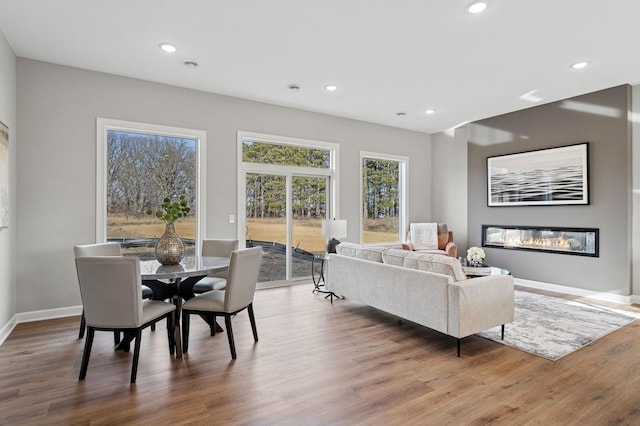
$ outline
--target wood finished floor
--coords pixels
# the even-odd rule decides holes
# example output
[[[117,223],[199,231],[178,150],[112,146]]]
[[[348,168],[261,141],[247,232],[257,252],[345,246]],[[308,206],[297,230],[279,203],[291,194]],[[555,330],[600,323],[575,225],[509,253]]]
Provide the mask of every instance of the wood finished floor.
[[[114,352],[112,334],[97,332],[86,381],[77,381],[84,340],[77,340],[78,317],[19,324],[0,348],[0,424],[84,425],[129,424],[157,425],[172,424],[311,425],[339,424],[344,425],[467,425],[506,424],[577,425],[640,424],[640,321],[636,321],[557,361],[550,361],[474,336],[464,339],[461,358],[456,358],[454,339],[375,310],[348,300],[329,301],[311,293],[312,285],[258,290],[254,304],[260,342],[254,344],[246,310],[233,319],[238,358],[232,362],[225,334],[210,337],[203,321],[193,318],[189,353],[179,360],[169,356],[164,328],[144,331],[137,384],[129,385],[131,353]]]

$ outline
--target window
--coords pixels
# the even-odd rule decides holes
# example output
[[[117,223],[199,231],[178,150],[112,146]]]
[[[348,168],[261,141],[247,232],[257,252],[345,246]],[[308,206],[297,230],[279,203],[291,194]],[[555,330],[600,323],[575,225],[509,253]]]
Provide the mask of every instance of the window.
[[[165,230],[165,224],[155,216],[165,197],[175,202],[183,194],[191,209],[190,215],[175,222],[176,231],[183,238],[186,253],[198,253],[203,230],[202,223],[204,202],[200,183],[204,180],[202,162],[204,157],[205,133],[200,131],[98,118],[97,183],[97,208],[96,241],[117,241],[121,243],[124,254],[136,255],[142,258],[152,258],[156,241]]]
[[[239,241],[245,241],[247,246],[262,245],[264,255],[259,277],[259,282],[286,281],[310,278],[314,255],[325,252],[326,243],[321,232],[322,219],[336,216],[336,162],[338,145],[329,143],[266,135],[238,132],[239,154],[239,204],[238,208],[239,228]]]
[[[363,244],[397,243],[403,240],[402,232],[406,227],[406,179],[408,159],[404,157],[380,154],[361,152],[361,202],[362,208],[361,227],[361,240]]]

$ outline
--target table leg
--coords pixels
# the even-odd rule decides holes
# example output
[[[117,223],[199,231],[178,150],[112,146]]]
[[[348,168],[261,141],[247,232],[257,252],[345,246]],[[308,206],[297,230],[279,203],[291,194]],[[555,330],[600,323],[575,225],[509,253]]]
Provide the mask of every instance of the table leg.
[[[182,349],[181,330],[180,326],[181,312],[181,298],[177,295],[173,297],[173,302],[176,307],[175,325],[174,330],[174,335],[176,354],[176,358],[182,358]]]

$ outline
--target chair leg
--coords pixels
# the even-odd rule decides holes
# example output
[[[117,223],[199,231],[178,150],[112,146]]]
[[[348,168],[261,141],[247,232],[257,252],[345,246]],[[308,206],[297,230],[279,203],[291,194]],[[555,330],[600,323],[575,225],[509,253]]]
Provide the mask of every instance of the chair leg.
[[[188,351],[189,335],[189,330],[190,326],[189,322],[190,320],[190,316],[188,312],[182,309],[182,352],[185,353]]]
[[[120,342],[121,341],[120,332],[118,331],[114,331],[114,345],[117,346]]]
[[[236,353],[233,334],[231,322],[231,315],[229,314],[225,314],[225,322],[228,339],[231,353],[232,359],[236,360]]]
[[[131,378],[130,383],[136,383],[137,369],[140,349],[141,343],[142,329],[138,328],[135,335],[135,341],[136,339],[134,353],[132,364]]]
[[[80,325],[79,334],[78,338],[81,339],[84,337],[86,326],[86,322],[84,313],[84,309],[82,312]]]
[[[216,332],[216,315],[214,314],[209,313],[207,314],[210,326],[210,334],[211,336],[215,336]]]
[[[505,326],[505,324],[502,324],[501,327],[501,339],[504,340]]]
[[[461,349],[461,340],[459,337],[457,340],[457,357],[460,357]]]
[[[155,331],[156,327],[155,321],[154,323],[152,323],[150,327],[151,329],[151,331]]]
[[[256,325],[252,303],[248,305],[248,312],[250,321],[255,342],[258,342],[258,337]]]
[[[79,380],[84,380],[86,376],[90,355],[94,336],[94,329],[88,326],[87,337],[85,341],[85,344],[79,377]]]
[[[169,349],[170,355],[174,355],[175,349],[175,337],[174,333],[175,321],[175,311],[173,311],[167,315],[167,330]]]

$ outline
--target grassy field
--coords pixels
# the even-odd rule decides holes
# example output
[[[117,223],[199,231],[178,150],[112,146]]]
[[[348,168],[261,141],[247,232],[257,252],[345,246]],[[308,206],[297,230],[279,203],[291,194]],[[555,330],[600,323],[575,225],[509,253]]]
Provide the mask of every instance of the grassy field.
[[[117,215],[109,214],[107,218],[107,238],[112,239],[154,238],[159,238],[164,232],[166,227],[164,222],[154,217],[149,216],[138,219],[132,216]],[[195,239],[195,218],[185,218],[175,222],[175,231],[184,238]]]
[[[321,231],[321,219],[305,219],[303,220],[295,220],[292,233],[292,245],[317,254],[325,251],[326,241],[322,236]],[[251,239],[261,241],[273,241],[284,242],[286,236],[284,228],[284,219],[247,219],[247,239]],[[366,225],[368,230],[363,233],[364,243],[375,243],[382,242],[397,241],[397,233],[395,230],[397,226],[397,221],[384,219],[371,219],[366,221]]]
[[[153,217],[145,217],[138,219],[132,216],[128,218],[123,215],[108,215],[107,237],[111,239],[159,238],[165,230],[165,222]],[[293,246],[314,253],[320,253],[325,251],[326,242],[321,233],[321,219],[296,219],[293,224],[292,237]],[[251,240],[284,243],[286,238],[284,219],[267,218],[269,219],[248,219],[246,225],[246,238]],[[385,241],[396,241],[396,232],[389,232],[397,224],[386,219],[373,219],[366,222],[368,231],[364,232],[364,242],[371,243]],[[195,239],[195,218],[179,219],[175,224],[176,232],[184,238]],[[350,227],[358,225],[349,223]],[[350,228],[352,235],[354,230]]]

